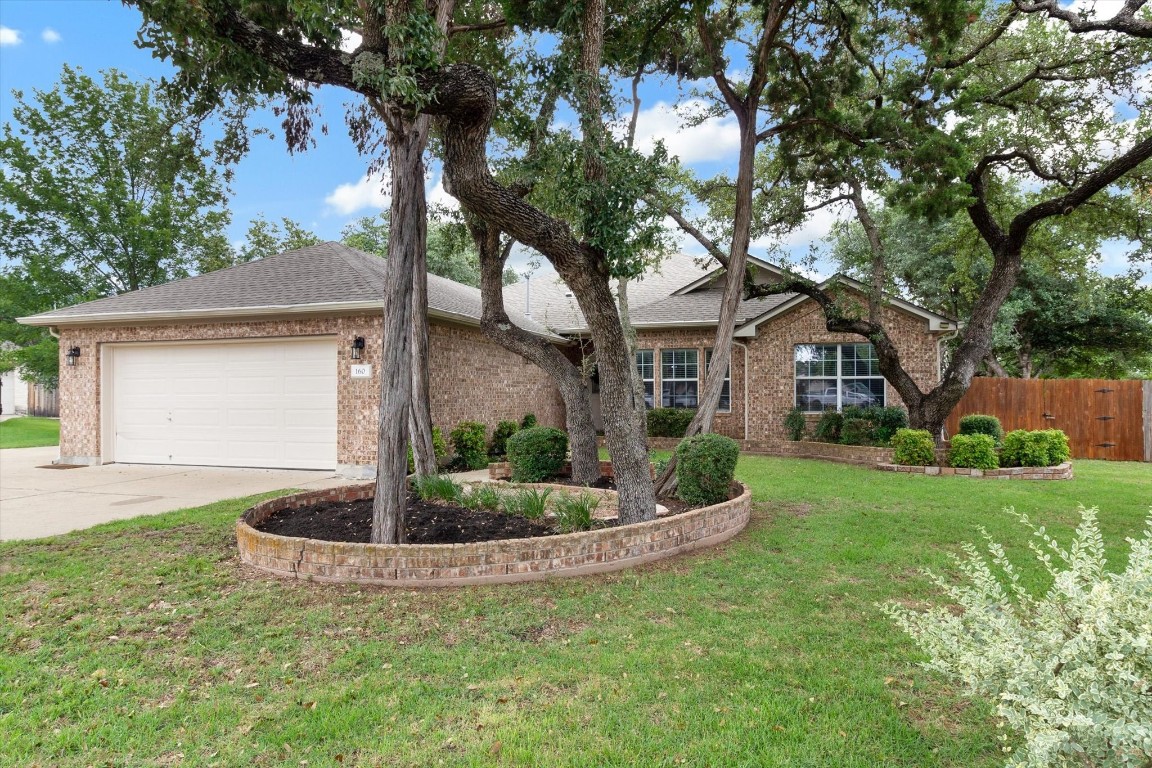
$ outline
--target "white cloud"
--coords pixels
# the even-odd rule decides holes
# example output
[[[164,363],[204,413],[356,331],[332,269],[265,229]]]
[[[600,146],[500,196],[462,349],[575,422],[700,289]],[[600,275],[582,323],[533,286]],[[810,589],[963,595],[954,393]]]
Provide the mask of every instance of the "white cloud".
[[[636,148],[645,153],[650,152],[656,141],[662,139],[669,153],[685,163],[691,163],[729,159],[739,151],[739,130],[735,117],[731,115],[709,118],[698,125],[686,126],[682,114],[689,114],[702,108],[704,103],[694,99],[682,104],[679,113],[675,106],[666,102],[659,102],[649,109],[641,110],[637,119]]]
[[[0,26],[0,46],[13,45],[17,45],[22,42],[21,31],[3,26]]]
[[[390,193],[388,181],[381,178],[364,175],[357,182],[341,184],[324,199],[330,212],[346,216],[356,213],[366,208],[371,208],[378,212],[387,209],[390,203]]]
[[[443,176],[441,173],[436,179],[435,183],[427,190],[426,196],[429,209],[439,208],[454,211],[458,210],[460,206],[459,201],[448,193],[445,189],[443,183]]]
[[[363,39],[361,34],[348,30],[341,30],[342,37],[340,49],[345,52],[350,53],[356,50],[361,44]]]
[[[52,44],[62,41],[62,36],[57,31],[51,28],[45,28],[41,34],[41,39],[47,43]]]

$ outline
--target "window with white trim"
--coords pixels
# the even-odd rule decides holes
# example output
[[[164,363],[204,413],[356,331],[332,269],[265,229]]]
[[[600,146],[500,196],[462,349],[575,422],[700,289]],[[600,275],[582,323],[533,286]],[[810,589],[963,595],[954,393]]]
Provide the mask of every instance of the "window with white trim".
[[[698,401],[699,372],[697,349],[670,349],[661,351],[661,407],[696,408]]]
[[[645,407],[649,409],[653,408],[655,404],[654,397],[655,371],[653,350],[637,350],[635,354],[638,376],[643,381]]]
[[[880,373],[878,359],[873,345],[868,343],[853,344],[801,344],[795,346],[795,406],[803,411],[812,412],[841,409],[847,406],[885,406],[884,379]]]
[[[725,373],[724,382],[722,388],[717,411],[726,412],[731,412],[731,387],[730,364]],[[713,353],[712,349],[706,350],[706,366],[710,369]]]

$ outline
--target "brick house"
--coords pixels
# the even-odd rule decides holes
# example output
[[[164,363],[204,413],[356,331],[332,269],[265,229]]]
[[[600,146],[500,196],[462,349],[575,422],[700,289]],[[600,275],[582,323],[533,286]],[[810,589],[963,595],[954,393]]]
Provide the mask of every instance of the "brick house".
[[[119,462],[331,469],[353,479],[375,474],[384,261],[338,243],[324,243],[216,272],[20,319],[27,324],[50,327],[60,337],[60,462],[79,464]],[[877,373],[869,345],[851,335],[827,333],[817,306],[802,296],[784,295],[742,302],[739,313],[730,379],[715,428],[755,448],[782,438],[784,415],[796,404],[812,412],[853,403],[899,404],[895,394]],[[436,276],[428,276],[432,421],[446,431],[465,419],[494,424],[532,412],[543,425],[564,426],[563,402],[544,371],[485,339],[479,329],[480,291]],[[721,289],[713,271],[698,268],[689,257],[674,257],[630,288],[632,319],[638,333],[637,361],[651,405],[694,407],[715,331]],[[576,361],[590,352],[587,328],[564,284],[540,279],[505,288],[510,317],[520,327],[560,345]],[[939,338],[956,328],[951,320],[895,299],[885,311],[911,374],[926,386],[935,382],[939,368]],[[765,280],[779,273],[770,265],[754,260]]]
[[[804,295],[786,294],[743,301],[738,310],[729,378],[714,425],[716,431],[742,441],[747,449],[768,448],[786,438],[782,420],[793,407],[801,407],[813,423],[821,411],[851,405],[903,405],[894,389],[880,376],[872,346],[856,335],[827,332],[821,309]],[[681,255],[669,258],[655,271],[629,284],[630,320],[637,333],[637,366],[645,381],[646,399],[650,407],[694,407],[703,381],[715,334],[723,288],[723,269],[700,267],[693,258]],[[941,366],[940,341],[957,329],[955,321],[896,298],[890,298],[884,310],[887,327],[911,376],[926,390],[937,383]],[[554,332],[577,342],[585,355],[590,351],[587,327],[570,291],[560,280],[548,279],[514,284],[505,289],[506,306],[519,309]],[[782,274],[776,266],[751,257],[758,281],[768,283]],[[864,287],[841,277],[863,294]]]

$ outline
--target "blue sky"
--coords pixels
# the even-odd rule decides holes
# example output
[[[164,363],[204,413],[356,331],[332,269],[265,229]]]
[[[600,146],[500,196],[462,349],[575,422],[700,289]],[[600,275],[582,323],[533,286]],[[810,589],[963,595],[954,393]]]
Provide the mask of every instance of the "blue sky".
[[[238,164],[232,188],[230,240],[240,241],[251,219],[262,213],[267,219],[293,218],[326,239],[338,239],[343,226],[358,218],[375,214],[388,205],[378,180],[364,177],[368,159],[358,154],[343,123],[344,104],[352,97],[339,89],[323,88],[316,94],[329,135],[317,135],[317,148],[299,155],[289,155],[280,136],[279,121],[270,112],[257,116],[255,123],[272,129],[276,139],[254,138],[251,153]],[[11,90],[51,89],[65,63],[82,68],[89,76],[112,66],[134,77],[157,79],[172,73],[171,67],[134,46],[139,13],[112,0],[0,0],[0,123],[10,119],[13,102]],[[734,117],[714,119],[684,130],[671,105],[684,98],[672,83],[656,82],[645,83],[637,146],[647,150],[656,139],[664,139],[669,151],[706,177],[733,165],[738,148]],[[825,208],[780,245],[795,258],[803,257],[812,243],[826,234],[838,212]],[[1109,243],[1104,251],[1103,271],[1114,274],[1126,266],[1126,243]],[[432,165],[428,182],[429,198],[432,203],[454,204],[441,187],[438,166]],[[681,236],[682,249],[695,255],[703,251],[695,242]],[[753,243],[753,255],[764,256],[767,243]],[[571,122],[571,114],[559,113],[558,122]],[[515,257],[522,263],[529,255],[522,253]]]

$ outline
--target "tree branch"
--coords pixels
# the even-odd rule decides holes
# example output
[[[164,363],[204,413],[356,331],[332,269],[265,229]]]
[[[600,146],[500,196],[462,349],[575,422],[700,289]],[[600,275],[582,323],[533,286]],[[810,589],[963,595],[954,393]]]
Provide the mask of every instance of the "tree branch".
[[[1057,0],[1039,0],[1035,2],[1025,2],[1021,0],[1014,0],[1016,8],[1026,14],[1045,12],[1050,18],[1059,19],[1067,24],[1070,31],[1077,34],[1101,31],[1113,31],[1140,38],[1152,38],[1152,22],[1135,18],[1135,13],[1145,5],[1146,0],[1126,0],[1122,8],[1111,19],[1090,19],[1070,9],[1064,9],[1060,7]]]
[[[449,26],[448,35],[451,36],[463,33],[501,29],[507,26],[507,21],[503,17],[492,21],[470,24]]]

